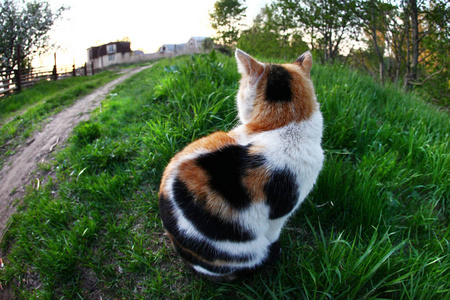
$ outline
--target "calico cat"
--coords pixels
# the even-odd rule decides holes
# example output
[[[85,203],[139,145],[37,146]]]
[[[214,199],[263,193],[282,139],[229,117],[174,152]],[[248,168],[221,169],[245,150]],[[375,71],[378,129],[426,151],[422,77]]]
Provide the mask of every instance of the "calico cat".
[[[275,260],[280,252],[279,237],[283,225],[304,200],[312,188],[322,167],[324,157],[321,145],[323,121],[310,76],[312,57],[309,52],[304,53],[294,63],[281,65],[262,63],[237,48],[235,53],[238,69],[242,76],[237,99],[239,118],[242,124],[230,132],[217,132],[193,142],[173,157],[163,174],[159,195],[160,214],[167,233],[175,249],[193,270],[216,280],[231,280],[242,274],[256,270]]]

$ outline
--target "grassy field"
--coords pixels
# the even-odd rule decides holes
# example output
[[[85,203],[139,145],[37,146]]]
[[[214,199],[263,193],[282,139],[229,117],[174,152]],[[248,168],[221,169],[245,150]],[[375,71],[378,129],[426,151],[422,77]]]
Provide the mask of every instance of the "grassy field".
[[[103,103],[102,111],[95,111],[91,120],[81,124],[76,128],[68,146],[56,155],[55,163],[41,169],[52,174],[38,190],[30,188],[22,211],[15,216],[2,246],[8,253],[5,269],[0,272],[1,284],[13,287],[20,299],[54,298],[77,299],[203,298],[264,299],[353,299],[357,298],[420,299],[450,299],[450,228],[449,220],[450,178],[449,115],[391,86],[382,87],[370,78],[338,66],[314,65],[312,75],[325,120],[324,148],[326,152],[326,162],[315,189],[283,231],[281,237],[283,252],[277,264],[260,273],[233,283],[217,284],[199,278],[185,268],[168,243],[158,215],[157,194],[162,171],[172,156],[191,141],[217,130],[230,130],[236,123],[235,97],[238,77],[234,59],[212,54],[161,62],[121,84]]]
[[[0,98],[0,169],[7,155],[12,154],[17,145],[21,143],[31,136],[33,132],[39,128],[44,120],[60,111],[71,104],[80,97],[92,91],[117,77],[116,73],[106,71],[90,77],[78,77],[55,81],[41,81],[31,88],[25,89],[20,93],[5,97]]]

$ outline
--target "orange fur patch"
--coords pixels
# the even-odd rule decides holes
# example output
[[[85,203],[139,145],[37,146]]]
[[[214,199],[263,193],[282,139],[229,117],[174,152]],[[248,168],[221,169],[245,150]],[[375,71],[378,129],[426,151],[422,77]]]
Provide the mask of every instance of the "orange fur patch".
[[[253,203],[265,202],[266,196],[264,191],[264,187],[269,180],[269,173],[266,167],[260,167],[255,169],[249,170],[244,178],[242,183],[244,187],[248,190]]]
[[[271,103],[265,100],[265,90],[267,83],[267,72],[264,73],[258,85],[258,89],[251,120],[246,126],[248,133],[256,133],[271,130],[285,126],[292,122],[297,122],[308,119],[317,107],[313,86],[309,76],[302,68],[294,64],[284,64],[283,66],[290,74],[292,78],[291,84],[292,98],[292,102],[285,102]]]
[[[184,155],[192,153],[200,149],[204,149],[208,151],[215,151],[224,147],[228,145],[236,144],[236,140],[229,136],[227,133],[219,131],[211,134],[207,136],[195,141],[187,146],[180,154]]]
[[[209,177],[205,170],[204,170],[197,165],[194,160],[188,160],[179,165],[179,173],[178,178],[186,185],[189,190],[195,194],[195,200],[201,200],[206,199],[210,193],[208,185],[209,185]]]

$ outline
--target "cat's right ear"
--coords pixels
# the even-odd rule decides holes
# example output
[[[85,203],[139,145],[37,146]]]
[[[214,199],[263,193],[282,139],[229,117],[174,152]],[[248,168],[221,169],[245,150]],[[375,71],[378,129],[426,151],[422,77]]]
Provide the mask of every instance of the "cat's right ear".
[[[256,83],[263,73],[265,68],[263,64],[259,62],[249,55],[243,51],[237,48],[235,54],[236,59],[239,73],[250,77],[250,82],[252,83]]]

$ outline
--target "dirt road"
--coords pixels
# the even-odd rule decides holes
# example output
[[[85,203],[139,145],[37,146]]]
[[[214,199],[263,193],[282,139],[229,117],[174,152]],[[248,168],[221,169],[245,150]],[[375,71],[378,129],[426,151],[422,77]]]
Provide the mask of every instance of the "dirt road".
[[[51,121],[45,126],[41,132],[35,133],[33,137],[27,140],[23,147],[17,150],[17,153],[9,158],[0,172],[0,238],[3,237],[9,218],[16,210],[15,199],[21,199],[24,195],[26,186],[34,179],[32,174],[36,169],[37,163],[45,161],[50,155],[53,150],[65,142],[71,133],[73,128],[81,121],[89,119],[91,111],[100,105],[101,101],[108,95],[115,86],[121,83],[133,75],[152,66],[147,66],[124,71],[124,75],[112,81],[88,95],[80,99],[72,106],[53,116]]]

